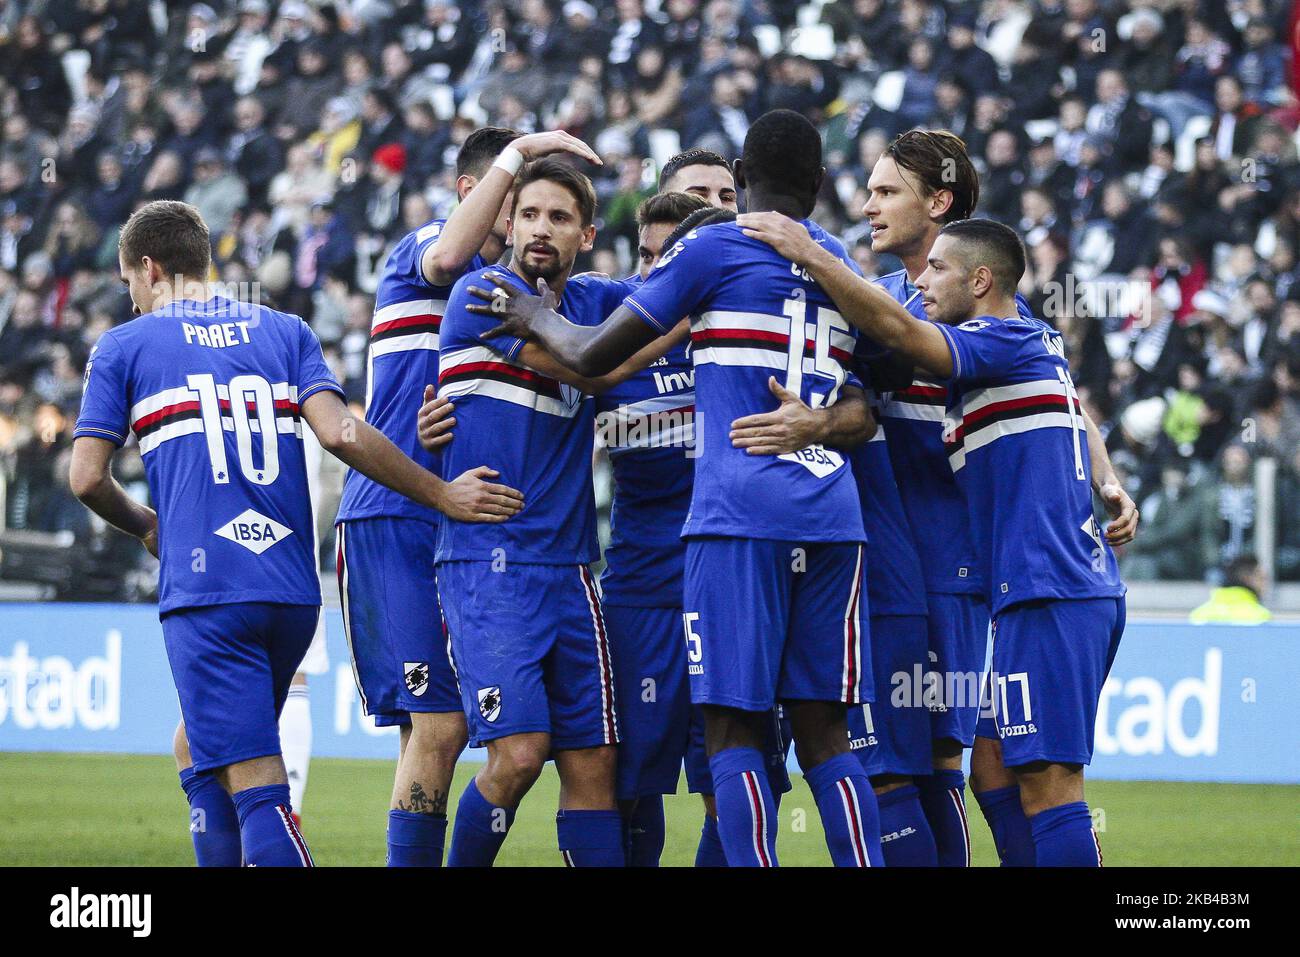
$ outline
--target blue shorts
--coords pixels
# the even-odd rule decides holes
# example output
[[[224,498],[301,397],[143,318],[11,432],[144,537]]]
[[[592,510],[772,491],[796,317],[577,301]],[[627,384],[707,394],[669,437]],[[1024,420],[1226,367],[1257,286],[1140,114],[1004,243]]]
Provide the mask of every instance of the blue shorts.
[[[957,740],[964,748],[972,745],[979,713],[980,683],[983,674],[988,644],[989,618],[988,606],[981,595],[928,593],[928,637],[932,671],[938,672],[939,682],[935,687],[942,690],[942,697],[930,705],[931,735],[934,739]]]
[[[278,722],[292,679],[314,637],[320,606],[261,603],[238,603],[177,609],[162,615],[161,622],[166,651],[176,686],[195,772],[202,772],[261,757],[280,754]]]
[[[875,687],[874,702],[850,706],[848,710],[848,729],[851,748],[869,776],[888,774],[907,775],[927,775],[932,773],[931,712],[925,699],[927,662],[927,617],[922,615],[887,615],[870,617],[871,658]]]
[[[771,711],[779,700],[839,701],[848,704],[869,700],[872,693],[863,543],[816,543],[698,536],[687,540],[684,587],[684,613],[692,702],[753,711]]]
[[[619,739],[612,668],[608,639],[595,582],[586,566],[507,563],[498,570],[488,561],[448,561],[437,565],[438,584],[451,637],[452,662],[459,679],[472,746],[514,734],[535,732],[550,733],[554,751],[581,749],[617,743]]]
[[[686,653],[680,608],[648,608],[604,604],[603,609],[609,636],[615,690],[620,712],[621,738],[618,754],[617,797],[622,800],[676,792],[689,735],[691,709],[686,668]]]
[[[985,684],[986,705],[980,720],[979,736],[1000,739],[1004,765],[1010,768],[1038,761],[1085,765],[1091,762],[1099,697],[1125,628],[1126,602],[1121,598],[1028,601],[1007,608],[994,619],[992,667]]]
[[[411,518],[381,517],[342,522],[337,525],[338,554],[337,569],[344,624],[358,690],[365,713],[374,717],[376,726],[409,725],[409,714],[459,712],[462,708],[461,696],[448,656],[446,631],[437,595],[434,562],[437,531],[430,523]]]
[[[690,735],[685,764],[685,770],[689,792],[713,796],[714,790],[705,741],[704,715],[701,706],[692,705],[690,719]],[[792,789],[787,766],[787,754],[791,741],[787,721],[783,723],[779,706],[771,714],[763,750],[766,760],[769,785],[774,795],[786,793]]]

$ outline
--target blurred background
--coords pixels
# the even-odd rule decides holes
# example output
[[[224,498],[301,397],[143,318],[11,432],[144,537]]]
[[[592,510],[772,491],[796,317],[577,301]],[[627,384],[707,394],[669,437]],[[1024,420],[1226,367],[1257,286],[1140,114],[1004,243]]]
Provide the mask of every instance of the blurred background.
[[[71,497],[65,477],[86,354],[103,330],[130,319],[130,303],[115,277],[118,228],[141,202],[165,197],[194,203],[212,228],[215,280],[308,319],[353,402],[365,398],[365,352],[378,270],[398,237],[454,207],[454,153],[476,125],[565,129],[589,142],[605,161],[594,175],[600,201],[597,247],[578,267],[622,275],[634,270],[636,206],[654,192],[659,166],[678,149],[703,146],[734,158],[751,120],[774,106],[802,110],[823,130],[829,171],[815,219],[843,238],[869,276],[899,267],[873,255],[862,209],[868,172],[891,136],[916,125],[954,130],[965,139],[983,178],[979,213],[1018,228],[1032,257],[1023,290],[1037,312],[1064,331],[1078,388],[1143,516],[1143,535],[1121,557],[1139,607],[1186,615],[1238,562],[1276,610],[1300,610],[1300,542],[1300,210],[1293,5],[1285,0],[837,0],[799,3],[788,0],[463,0],[131,2],[127,0],[0,0],[0,598],[153,600],[154,575],[144,550],[105,527]],[[341,465],[326,456],[321,548],[328,568]],[[114,470],[135,495],[147,496],[137,449],[122,450]]]

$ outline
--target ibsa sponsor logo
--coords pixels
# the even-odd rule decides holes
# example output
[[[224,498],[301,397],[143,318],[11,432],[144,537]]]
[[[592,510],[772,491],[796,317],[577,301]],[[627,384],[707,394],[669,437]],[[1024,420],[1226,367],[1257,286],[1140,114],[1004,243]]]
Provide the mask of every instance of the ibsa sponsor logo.
[[[1126,679],[1113,673],[1104,684],[1100,698],[1095,733],[1095,747],[1098,754],[1138,756],[1170,752],[1179,757],[1214,756],[1219,750],[1223,657],[1221,648],[1211,647],[1205,650],[1202,677],[1183,677],[1168,688],[1155,677],[1139,676]]]
[[[104,654],[89,656],[76,663],[60,654],[34,658],[26,641],[15,642],[8,650],[0,645],[0,726],[9,723],[23,730],[54,730],[78,727],[90,731],[114,730],[119,726],[121,713],[122,636],[119,630],[107,631],[104,641]]]

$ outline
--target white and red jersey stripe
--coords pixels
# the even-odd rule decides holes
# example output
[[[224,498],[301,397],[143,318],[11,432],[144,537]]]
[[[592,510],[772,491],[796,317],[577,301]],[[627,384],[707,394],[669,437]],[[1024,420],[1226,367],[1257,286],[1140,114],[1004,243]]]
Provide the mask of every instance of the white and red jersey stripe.
[[[597,434],[604,440],[611,456],[637,449],[693,446],[694,441],[695,399],[693,392],[679,392],[621,404],[615,408],[599,413],[596,420]]]
[[[578,390],[508,359],[488,348],[475,346],[445,354],[441,358],[438,393],[440,397],[454,398],[472,395],[486,396],[515,404],[535,411],[566,418],[576,417],[586,396]]]
[[[943,423],[945,417],[948,394],[948,388],[941,384],[924,380],[915,380],[911,385],[904,389],[893,391],[882,405],[882,414],[886,417]]]
[[[844,618],[844,646],[842,676],[842,700],[848,704],[855,704],[861,701],[862,689],[863,654],[861,602],[862,595],[864,548],[860,543],[857,548],[857,555]]]
[[[397,352],[412,350],[437,350],[439,346],[439,333],[446,306],[446,300],[426,298],[393,303],[376,309],[372,320],[370,336],[370,356],[374,358]]]
[[[150,452],[163,442],[180,436],[201,433],[203,425],[198,392],[186,386],[159,391],[140,400],[132,405],[130,412],[131,429],[137,437],[142,455]],[[292,434],[301,440],[302,436],[297,386],[280,382],[271,384],[276,431],[281,434]],[[216,386],[222,428],[226,431],[235,431],[229,386],[219,382]],[[257,404],[250,394],[243,396],[250,432],[261,434],[261,425]]]
[[[784,370],[788,368],[790,351],[791,317],[749,312],[726,311],[707,311],[691,319],[692,356],[696,365],[713,364],[732,366],[746,366]],[[831,328],[827,355],[846,369],[851,367],[855,340],[852,334]],[[803,363],[805,372],[810,375],[816,373],[816,323],[804,321]]]
[[[609,642],[598,592],[593,578],[588,568],[583,564],[579,569],[584,590],[592,616],[593,632],[595,638],[601,707],[603,744],[617,744],[620,740]]]
[[[968,454],[1006,436],[1020,434],[1040,429],[1061,428],[1084,432],[1086,442],[1086,425],[1078,399],[1072,395],[1065,381],[1050,379],[1043,379],[1003,386],[995,386],[974,390],[964,395],[959,406],[951,412],[949,425],[945,433],[945,446],[953,472],[962,469]]]

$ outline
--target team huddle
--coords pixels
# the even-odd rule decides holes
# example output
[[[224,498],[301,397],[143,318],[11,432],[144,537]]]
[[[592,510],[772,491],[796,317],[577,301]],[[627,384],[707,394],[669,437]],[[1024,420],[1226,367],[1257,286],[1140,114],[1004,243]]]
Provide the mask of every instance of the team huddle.
[[[801,114],[777,109],[753,122],[735,165],[701,149],[674,156],[638,212],[640,273],[624,280],[572,270],[595,240],[596,192],[573,162],[600,160],[573,136],[480,128],[457,158],[459,207],[401,239],[386,262],[375,298],[364,422],[348,409],[311,330],[296,316],[191,290],[208,275],[207,229],[190,206],[164,201],[143,206],[122,230],[119,263],[139,318],[105,334],[91,356],[73,453],[72,488],[88,506],[159,554],[161,623],[184,719],[176,749],[199,865],[311,865],[311,856],[291,812],[276,723],[294,673],[312,639],[321,605],[302,443],[303,421],[350,468],[337,518],[339,592],[356,681],[365,713],[402,733],[386,833],[388,866],[491,865],[547,760],[560,775],[557,845],[568,866],[657,866],[665,845],[664,801],[682,775],[704,803],[696,866],[773,866],[789,746],[815,799],[835,866],[969,866],[963,751],[971,749],[971,786],[1005,866],[1100,866],[1101,856],[1083,789],[1099,695],[1124,627],[1124,591],[1110,546],[1132,539],[1138,520],[1075,393],[1061,337],[1017,296],[1025,252],[1012,229],[972,217],[980,185],[961,140],[947,132],[905,132],[885,151],[867,183],[873,248],[901,259],[904,269],[869,282],[838,240],[810,221],[824,173],[819,133]],[[158,513],[129,499],[108,473],[112,452],[135,434]],[[610,540],[600,581],[592,457],[597,440],[608,450],[614,477]],[[446,835],[453,770],[466,745],[485,747],[488,760],[459,796],[449,842]],[[1094,490],[1112,519],[1104,528],[1093,515]]]

